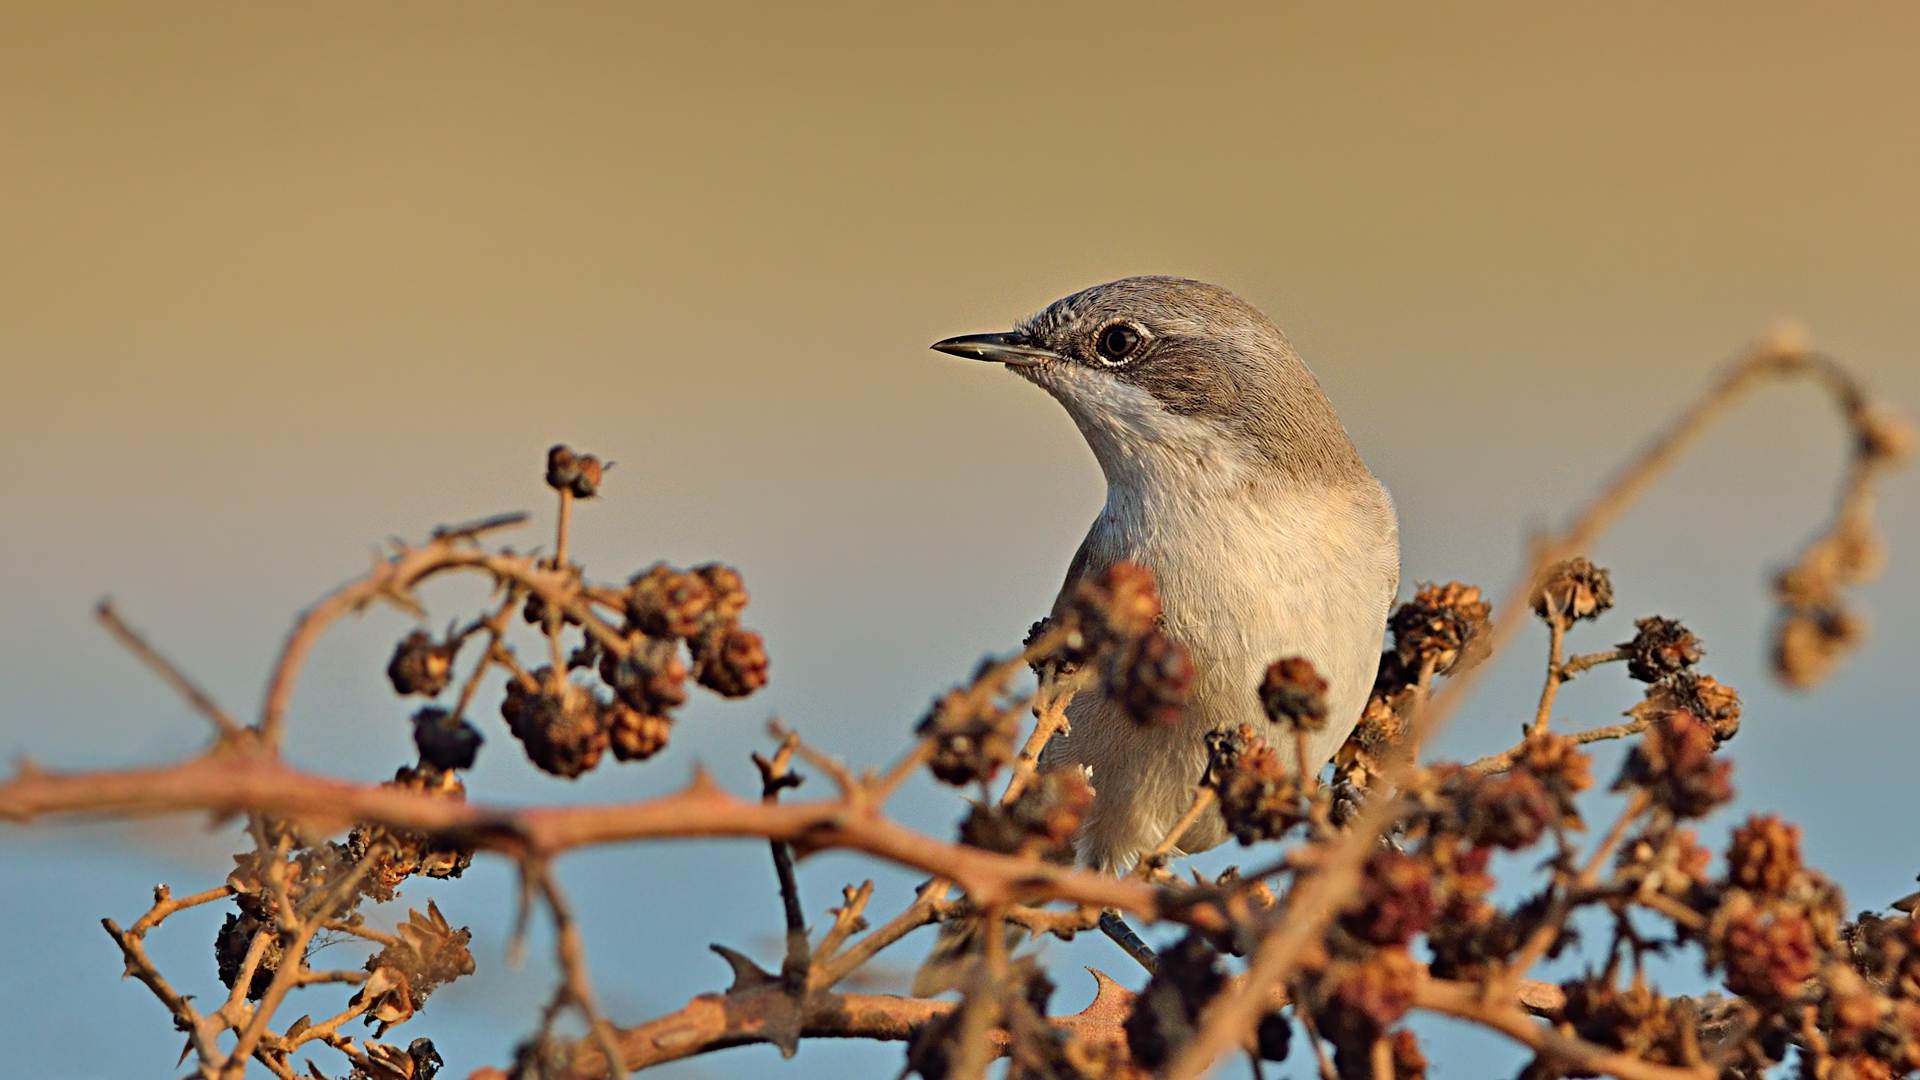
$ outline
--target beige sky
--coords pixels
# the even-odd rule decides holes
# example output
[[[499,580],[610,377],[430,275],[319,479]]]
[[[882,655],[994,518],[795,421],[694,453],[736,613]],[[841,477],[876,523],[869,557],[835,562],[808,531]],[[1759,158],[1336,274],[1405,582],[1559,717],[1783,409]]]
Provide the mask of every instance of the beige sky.
[[[1186,273],[1234,287],[1287,328],[1401,505],[1408,579],[1461,577],[1502,586],[1527,528],[1564,512],[1726,358],[1777,318],[1794,317],[1899,403],[1920,405],[1920,6],[1890,4],[989,5],[10,4],[0,14],[0,750],[59,762],[143,760],[192,748],[200,733],[87,623],[102,592],[243,710],[292,611],[360,568],[381,539],[509,507],[548,510],[536,463],[560,438],[617,460],[605,502],[582,517],[580,545],[600,576],[718,556],[742,566],[776,665],[768,699],[691,724],[671,763],[598,781],[600,796],[664,787],[698,754],[735,763],[771,708],[850,755],[884,745],[981,652],[1010,645],[1047,600],[1101,493],[1090,459],[1057,406],[1005,375],[925,351],[947,334],[999,328],[1067,291],[1129,273]],[[1894,571],[1868,599],[1880,637],[1829,698],[1784,698],[1759,680],[1765,578],[1823,512],[1839,441],[1804,390],[1750,406],[1600,551],[1622,582],[1622,619],[1658,608],[1696,623],[1722,671],[1777,719],[1741,735],[1744,775],[1775,778],[1873,737],[1887,761],[1911,760],[1910,717],[1886,704],[1920,635],[1920,484],[1904,478],[1887,497]],[[405,750],[399,711],[369,676],[403,620],[387,616],[323,652],[295,731],[304,758],[374,776]],[[1772,804],[1812,815],[1810,841],[1843,832],[1854,803],[1801,796],[1781,780]],[[1504,738],[1512,724],[1497,705],[1463,720],[1462,740]],[[1870,893],[1912,875],[1853,853]],[[501,745],[484,783],[518,784]],[[1619,707],[1617,687],[1584,701],[1597,720]]]

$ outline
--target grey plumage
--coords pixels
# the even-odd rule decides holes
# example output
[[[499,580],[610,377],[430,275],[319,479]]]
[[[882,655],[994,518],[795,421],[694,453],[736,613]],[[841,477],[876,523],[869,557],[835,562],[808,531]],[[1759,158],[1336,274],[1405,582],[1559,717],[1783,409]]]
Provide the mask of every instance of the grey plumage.
[[[1186,808],[1206,763],[1205,734],[1244,723],[1266,727],[1255,692],[1267,664],[1285,655],[1305,655],[1329,682],[1330,725],[1311,745],[1311,767],[1324,765],[1357,721],[1375,674],[1385,619],[1399,579],[1397,527],[1389,496],[1364,464],[1313,375],[1266,316],[1223,288],[1175,277],[1134,277],[1094,287],[1058,301],[1011,332],[949,339],[935,349],[1000,362],[1057,398],[1081,430],[1106,476],[1107,501],[1070,567],[1061,598],[1070,595],[1079,577],[1126,559],[1150,567],[1160,583],[1167,631],[1190,650],[1197,670],[1196,694],[1182,723],[1142,728],[1092,690],[1078,696],[1069,710],[1071,729],[1047,748],[1046,765],[1087,767],[1097,796],[1078,843],[1083,863],[1116,871],[1156,844]],[[1217,814],[1194,826],[1181,847],[1201,851],[1226,838]]]

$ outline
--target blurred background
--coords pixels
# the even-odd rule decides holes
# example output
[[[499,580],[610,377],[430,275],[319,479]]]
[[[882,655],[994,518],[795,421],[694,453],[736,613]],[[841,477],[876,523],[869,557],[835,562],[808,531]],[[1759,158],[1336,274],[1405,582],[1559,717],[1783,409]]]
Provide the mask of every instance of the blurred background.
[[[235,711],[256,709],[268,663],[299,608],[364,569],[383,540],[507,509],[537,513],[515,544],[547,543],[553,503],[539,476],[546,446],[561,440],[619,463],[576,524],[576,550],[597,577],[720,558],[742,569],[774,661],[771,686],[741,704],[699,696],[662,757],[567,784],[532,772],[490,707],[474,797],[505,802],[633,799],[672,790],[699,760],[744,792],[770,715],[859,764],[890,759],[930,700],[1041,615],[1104,490],[1090,455],[1054,402],[999,370],[928,352],[933,339],[1001,328],[1063,294],[1129,273],[1181,273],[1231,286],[1286,328],[1400,506],[1407,583],[1455,579],[1507,589],[1530,531],[1561,520],[1728,359],[1781,318],[1796,319],[1898,406],[1920,406],[1920,8],[1887,4],[1328,7],[1257,5],[85,5],[8,3],[0,27],[0,751],[58,768],[131,766],[194,754],[207,728],[91,621],[103,594]],[[1896,476],[1881,506],[1892,565],[1864,598],[1875,636],[1827,689],[1789,695],[1766,678],[1767,580],[1826,517],[1845,447],[1826,402],[1799,386],[1746,403],[1593,552],[1615,575],[1619,608],[1573,647],[1605,648],[1650,612],[1684,618],[1710,648],[1704,669],[1744,692],[1747,724],[1733,745],[1741,805],[1803,822],[1808,853],[1867,908],[1910,892],[1920,856],[1911,778],[1920,732],[1905,675],[1920,644],[1920,483]],[[220,880],[235,840],[185,820],[0,831],[0,1026],[13,1072],[88,1077],[165,1074],[181,1040],[97,924],[141,914],[156,881],[194,892]],[[725,985],[712,940],[776,961],[780,910],[763,844],[701,843],[606,849],[564,859],[609,1013],[629,1024]],[[522,969],[502,962],[514,894],[505,867],[484,857],[462,882],[417,884],[371,919],[389,925],[429,897],[474,934],[478,967],[393,1038],[434,1037],[453,1075],[507,1060],[553,985],[541,935]],[[317,654],[293,709],[290,755],[301,765],[374,781],[411,758],[407,713],[380,673],[407,617],[385,610],[345,624]],[[1506,747],[1532,708],[1545,635],[1530,634],[1440,747],[1465,757]],[[149,940],[162,967],[189,993],[215,991],[211,907],[177,917]],[[904,905],[916,879],[845,855],[803,865],[806,904],[820,921],[842,884],[875,875],[879,914]],[[807,1043],[787,1076],[893,1076],[900,1047]],[[1611,722],[1638,694],[1609,670],[1570,686],[1560,714],[1579,727]],[[1069,1010],[1092,994],[1080,962],[1140,981],[1104,940],[1049,945]],[[1438,1076],[1494,1075],[1520,1060],[1500,1043],[1441,1029]],[[766,1076],[777,1052],[756,1046],[676,1066],[675,1077]],[[920,783],[899,804],[909,823],[946,836],[958,802]],[[477,592],[432,593],[435,626],[473,610]]]

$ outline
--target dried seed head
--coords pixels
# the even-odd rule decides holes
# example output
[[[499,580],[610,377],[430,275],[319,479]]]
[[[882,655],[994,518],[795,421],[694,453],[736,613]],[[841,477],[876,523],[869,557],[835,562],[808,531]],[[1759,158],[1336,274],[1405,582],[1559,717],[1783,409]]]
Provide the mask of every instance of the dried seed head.
[[[1084,629],[1123,641],[1140,637],[1154,628],[1160,618],[1162,609],[1153,572],[1144,566],[1120,560],[1095,577],[1081,580],[1072,605],[1080,617]]]
[[[268,939],[251,977],[245,996],[248,1000],[259,1001],[270,986],[284,957],[281,935],[270,918],[243,911],[239,914],[229,913],[215,938],[215,953],[219,977],[222,983],[230,988],[234,986],[241,973],[255,937],[264,931],[268,933]]]
[[[609,746],[618,761],[646,760],[667,747],[670,738],[672,721],[669,716],[639,712],[621,699],[605,704],[601,716]]]
[[[1553,796],[1559,808],[1563,825],[1577,826],[1579,820],[1574,800],[1577,795],[1591,787],[1593,782],[1590,772],[1592,757],[1578,750],[1579,742],[1571,736],[1560,736],[1543,729],[1530,733],[1522,743],[1515,768],[1529,773],[1541,781]]]
[[[1689,711],[1678,709],[1651,725],[1640,743],[1630,753],[1614,790],[1640,786],[1649,792],[1655,805],[1663,806],[1681,818],[1700,817],[1732,798],[1731,763],[1714,759],[1715,738],[1712,728]]]
[[[533,673],[540,690],[528,690],[517,680],[510,680],[500,710],[514,736],[521,742],[530,761],[545,772],[572,779],[596,767],[607,746],[607,733],[603,727],[598,704],[585,689],[571,684],[544,667]]]
[[[1479,588],[1454,582],[1423,586],[1412,599],[1395,610],[1388,623],[1394,635],[1398,658],[1407,670],[1417,672],[1430,665],[1437,674],[1447,674],[1478,661],[1485,652],[1491,605],[1482,599]]]
[[[700,684],[725,697],[736,698],[747,696],[765,685],[768,681],[769,661],[761,636],[756,632],[735,626],[727,629],[724,635],[705,635],[696,639],[694,652]]]
[[[1678,621],[1658,616],[1635,620],[1637,633],[1633,640],[1617,646],[1627,653],[1630,677],[1644,682],[1653,683],[1687,670],[1704,657],[1704,649],[1695,636]]]
[[[697,573],[681,573],[661,561],[631,580],[626,598],[626,611],[629,622],[640,632],[656,637],[689,638],[700,632],[713,605],[714,596],[706,578]]]
[[[1842,608],[1793,613],[1781,622],[1776,634],[1774,665],[1776,675],[1790,686],[1801,689],[1811,688],[1825,681],[1837,667],[1841,659],[1864,639],[1865,626],[1860,618]]]
[[[398,644],[387,669],[388,676],[396,692],[405,695],[419,695],[431,698],[442,692],[450,682],[455,646],[450,643],[437,643],[424,630],[414,630]]]
[[[478,750],[484,741],[479,731],[464,719],[454,720],[446,710],[431,706],[420,709],[412,718],[414,741],[422,762],[440,770],[468,769],[473,766]]]
[[[1018,711],[999,707],[989,693],[982,693],[978,687],[957,688],[937,700],[916,728],[917,735],[934,740],[928,768],[943,782],[957,786],[989,781],[1013,758]]]
[[[1711,853],[1697,844],[1693,831],[1658,825],[1624,842],[1615,860],[1617,878],[1621,883],[1632,885],[1637,892],[1654,893],[1685,900],[1705,900],[1704,894],[1698,892],[1708,884]]]
[[[563,444],[550,447],[547,460],[546,483],[557,490],[567,491],[579,498],[591,498],[595,496],[605,468],[610,467],[591,455],[578,454]]]
[[[609,651],[602,653],[599,665],[599,675],[620,700],[638,712],[659,717],[685,703],[687,696],[685,684],[689,672],[679,656],[679,643],[675,638],[634,635],[629,638],[630,652],[624,657]]]
[[[1803,868],[1800,852],[1800,828],[1771,815],[1752,817],[1732,834],[1726,857],[1729,883],[1762,897],[1782,897],[1794,883]]]
[[[1738,693],[1709,676],[1688,672],[1677,673],[1647,688],[1644,700],[1627,713],[1634,718],[1656,723],[1676,712],[1685,711],[1704,721],[1712,728],[1717,746],[1738,732],[1741,709]]]
[[[1859,453],[1872,464],[1889,466],[1904,463],[1911,455],[1920,438],[1912,421],[1879,405],[1868,405],[1854,417],[1858,426]]]
[[[1514,770],[1506,773],[1489,775],[1469,787],[1465,834],[1473,843],[1519,851],[1536,843],[1550,827],[1561,819],[1561,808],[1545,784],[1530,771]]]
[[[1217,793],[1220,811],[1228,827],[1243,845],[1278,837],[1309,818],[1309,810],[1296,778],[1280,753],[1266,743],[1250,726],[1244,725],[1233,731],[1219,731],[1208,734],[1209,766],[1203,782]]]
[[[1349,933],[1374,945],[1404,945],[1431,926],[1437,912],[1431,869],[1424,861],[1390,848],[1374,851],[1365,864],[1356,905],[1341,917],[1339,925]]]
[[[730,623],[737,620],[749,602],[749,596],[742,577],[734,568],[718,563],[708,563],[693,569],[692,573],[698,576],[705,584],[711,597],[711,617],[716,620]]]
[[[1386,1029],[1399,1021],[1411,1008],[1422,973],[1421,966],[1403,947],[1386,947],[1357,962],[1341,964],[1330,970],[1327,977],[1331,987],[1324,1006],[1315,1012],[1322,1031],[1339,1047],[1366,1045]]]
[[[360,887],[362,895],[381,903],[393,899],[397,886],[414,873],[435,878],[458,878],[471,863],[474,852],[473,847],[452,845],[423,833],[363,823],[354,827],[338,851],[350,865],[368,861],[367,874]],[[457,801],[465,801],[466,789],[455,773],[424,762],[418,766],[397,768],[394,778],[381,786]]]
[[[1425,1080],[1429,1063],[1420,1049],[1418,1039],[1411,1030],[1401,1029],[1393,1032],[1391,1039],[1391,1049],[1393,1080]]]
[[[1780,1004],[1794,998],[1803,984],[1815,974],[1820,953],[1812,926],[1800,911],[1783,907],[1764,908],[1750,903],[1738,906],[1716,919],[1711,931],[1711,954],[1725,969],[1728,989],[1762,1004]]]
[[[1192,693],[1195,671],[1190,655],[1184,646],[1157,629],[1149,628],[1147,633],[1117,648],[1109,662],[1107,692],[1137,724],[1147,725],[1175,723],[1184,715]]]
[[[1326,697],[1328,683],[1304,657],[1294,656],[1275,661],[1266,671],[1259,693],[1263,709],[1270,720],[1297,730],[1318,731],[1326,725],[1328,708]]]
[[[1158,968],[1135,1000],[1133,1009],[1123,1024],[1128,1046],[1136,1062],[1150,1069],[1157,1069],[1173,1058],[1197,1035],[1199,1015],[1225,984],[1226,976],[1218,951],[1202,936],[1191,932],[1171,948],[1160,952]]]
[[[368,959],[364,967],[371,975],[349,1002],[353,1007],[366,1003],[365,1023],[378,1026],[375,1037],[384,1036],[387,1028],[404,1022],[423,1006],[434,989],[475,971],[475,961],[468,947],[472,936],[468,928],[453,929],[431,900],[426,916],[414,909],[397,929],[398,941]]]
[[[1613,589],[1608,570],[1596,566],[1585,557],[1578,556],[1556,564],[1547,574],[1533,598],[1533,609],[1537,615],[1550,621],[1556,616],[1570,622],[1595,619],[1613,606]]]

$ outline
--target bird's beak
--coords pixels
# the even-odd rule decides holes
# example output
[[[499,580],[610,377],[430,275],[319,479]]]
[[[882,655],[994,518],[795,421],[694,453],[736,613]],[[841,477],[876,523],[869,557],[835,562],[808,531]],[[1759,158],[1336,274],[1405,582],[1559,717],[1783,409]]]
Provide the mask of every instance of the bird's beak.
[[[1001,332],[960,336],[946,339],[931,345],[932,349],[957,356],[981,360],[999,362],[1016,367],[1032,367],[1060,358],[1055,352],[1027,343],[1018,333]]]

